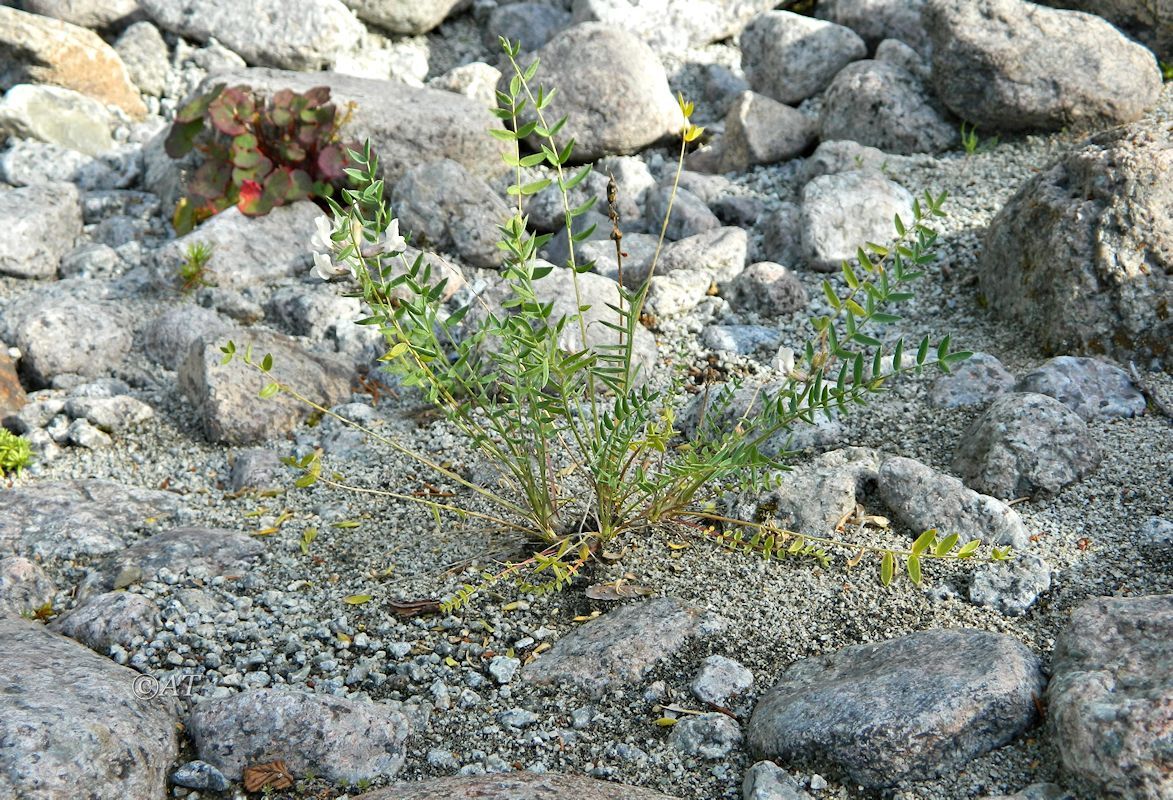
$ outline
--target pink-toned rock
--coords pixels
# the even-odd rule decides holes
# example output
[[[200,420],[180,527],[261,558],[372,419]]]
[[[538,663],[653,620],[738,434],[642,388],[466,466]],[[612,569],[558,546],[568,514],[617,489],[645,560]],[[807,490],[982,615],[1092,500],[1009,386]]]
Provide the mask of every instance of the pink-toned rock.
[[[6,7],[0,7],[0,88],[5,90],[19,83],[37,83],[50,84],[74,90],[108,104],[117,106],[136,119],[146,115],[146,109],[118,54],[95,33],[72,24]]]
[[[27,403],[27,395],[18,377],[14,360],[4,350],[0,348],[0,419],[16,413]]]

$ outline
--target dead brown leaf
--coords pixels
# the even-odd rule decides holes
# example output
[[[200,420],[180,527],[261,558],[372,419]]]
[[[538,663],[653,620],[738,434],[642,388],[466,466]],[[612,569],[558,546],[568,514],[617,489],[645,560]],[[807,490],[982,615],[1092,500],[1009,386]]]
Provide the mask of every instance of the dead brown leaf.
[[[294,780],[283,759],[270,762],[248,766],[243,770],[243,780],[246,791],[250,792],[259,792],[266,788],[277,789],[286,789],[293,786]]]

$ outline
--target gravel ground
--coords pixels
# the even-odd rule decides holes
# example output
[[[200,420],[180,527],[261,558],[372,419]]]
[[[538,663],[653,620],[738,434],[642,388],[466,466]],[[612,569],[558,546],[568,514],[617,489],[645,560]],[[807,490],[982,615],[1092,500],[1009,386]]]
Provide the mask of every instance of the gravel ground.
[[[402,779],[517,767],[593,775],[654,788],[684,798],[738,798],[748,757],[740,751],[713,763],[686,757],[668,745],[666,730],[654,726],[654,704],[672,698],[689,705],[688,685],[702,658],[715,652],[735,658],[753,670],[757,683],[743,704],[747,710],[790,661],[929,628],[966,626],[1012,634],[1046,659],[1071,607],[1085,597],[1173,592],[1169,559],[1136,547],[1133,535],[1148,516],[1169,514],[1172,437],[1168,420],[1156,415],[1088,424],[1105,457],[1097,473],[1054,498],[1017,504],[1040,555],[1055,568],[1053,587],[1025,617],[1009,618],[966,602],[967,568],[932,566],[921,589],[901,581],[882,589],[873,563],[849,571],[839,553],[829,569],[731,555],[677,530],[663,530],[628,542],[621,562],[595,570],[591,581],[630,575],[639,583],[720,614],[732,621],[724,634],[694,642],[665,660],[642,683],[592,700],[568,690],[536,689],[516,680],[500,686],[487,670],[490,655],[513,652],[522,658],[610,605],[585,599],[581,582],[560,595],[518,598],[508,587],[487,591],[459,616],[401,619],[387,601],[444,596],[469,578],[465,571],[526,552],[517,537],[449,519],[437,522],[421,507],[331,489],[287,487],[273,496],[232,496],[226,486],[232,451],[203,443],[194,416],[168,374],[135,356],[123,376],[158,414],[138,432],[99,452],[68,449],[58,461],[29,471],[20,483],[73,478],[103,478],[181,493],[188,523],[257,532],[278,527],[263,538],[268,553],[253,572],[204,587],[216,599],[214,636],[199,636],[178,619],[168,619],[168,629],[118,658],[155,675],[203,670],[211,653],[225,664],[218,677],[197,680],[195,693],[213,695],[233,688],[291,683],[383,701],[420,699],[436,704],[428,728],[412,737]],[[989,316],[980,306],[972,275],[983,228],[1016,188],[1080,136],[1063,134],[1008,138],[975,156],[892,158],[888,174],[907,188],[950,192],[938,261],[922,284],[899,331],[908,337],[951,332],[958,347],[993,353],[1016,374],[1045,360],[1026,336]],[[907,379],[848,421],[840,445],[868,445],[948,470],[953,449],[976,412],[932,408],[924,401],[933,376]],[[900,786],[889,797],[951,800],[1014,792],[1033,782],[1058,779],[1046,744],[1030,734],[938,781]],[[465,442],[406,392],[380,398],[376,410],[383,429],[468,475],[489,475]],[[350,446],[327,458],[326,465],[357,485],[408,492],[458,489],[375,447]],[[709,321],[758,321],[729,315],[715,299],[684,318],[662,320],[656,336],[678,364],[711,365],[696,336]],[[758,167],[735,181],[746,193],[763,195],[770,204],[795,198],[794,166]],[[325,423],[269,445],[284,454],[328,438],[335,427]],[[715,366],[730,373],[766,373],[769,365],[750,358],[721,356]],[[515,707],[531,710],[538,721],[520,730],[501,726],[494,714]],[[164,606],[185,579],[134,587]],[[75,584],[85,563],[45,565],[62,587]],[[830,782],[817,798],[869,797],[860,788]],[[28,283],[0,280],[0,299],[18,302]],[[1173,399],[1173,377],[1154,372],[1147,377],[1158,394]],[[780,321],[786,344],[804,341],[803,322]],[[136,301],[143,316],[159,312],[163,299]],[[823,276],[801,274],[814,299]],[[1168,89],[1156,114],[1169,117],[1173,95]],[[319,533],[305,554],[299,542],[310,527]],[[342,598],[362,593],[374,599],[352,607]],[[907,531],[860,535],[901,540]],[[690,72],[674,88],[690,89]]]

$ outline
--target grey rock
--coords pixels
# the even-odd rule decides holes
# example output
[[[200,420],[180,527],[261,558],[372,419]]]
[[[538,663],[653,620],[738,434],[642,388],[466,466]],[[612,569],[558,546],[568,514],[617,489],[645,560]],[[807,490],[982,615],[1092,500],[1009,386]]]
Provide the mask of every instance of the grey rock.
[[[1058,400],[1085,420],[1107,417],[1132,417],[1143,413],[1147,407],[1145,397],[1133,384],[1125,371],[1100,359],[1060,356],[1051,359],[1036,369],[1022,376],[1015,386],[1015,391],[1048,395]]]
[[[786,11],[769,11],[755,16],[741,34],[740,40],[743,69],[753,90],[786,104],[795,104],[825,89],[837,73],[850,62],[863,58],[866,54],[866,47],[862,39],[849,28]]]
[[[110,132],[114,122],[105,107],[94,99],[75,91],[55,86],[26,84],[20,84],[9,89],[0,101],[0,135],[36,139],[94,156],[110,150],[114,143]]]
[[[720,221],[700,198],[686,189],[681,188],[676,191],[666,235],[667,241],[677,241],[707,231],[722,227]],[[644,218],[649,227],[658,234],[668,208],[668,204],[672,191],[669,186],[650,189],[645,198],[645,207]]]
[[[1013,795],[987,796],[981,800],[1075,800],[1075,797],[1054,783],[1036,783],[1028,786]]]
[[[723,283],[734,281],[745,268],[748,250],[748,235],[744,229],[728,226],[720,226],[706,229],[664,245],[657,270],[659,274],[667,274],[677,271],[699,272],[707,276],[712,282]],[[635,280],[627,285],[635,286],[642,281],[643,275],[625,269],[625,284],[630,273]]]
[[[867,448],[850,447],[830,451],[777,476],[777,486],[764,494],[746,494],[733,499],[732,515],[748,520],[773,523],[786,530],[822,536],[830,534],[844,517],[854,512],[869,487],[877,481],[881,460],[880,452]]]
[[[1099,597],[1084,601],[1072,611],[1070,626],[1058,635],[1052,659],[1052,678],[1046,693],[1048,734],[1055,745],[1070,784],[1104,795],[1119,793],[1142,800],[1166,799],[1173,790],[1173,776],[1168,767],[1169,708],[1173,701],[1173,679],[1167,666],[1173,662],[1173,594],[1142,597]]]
[[[579,800],[675,800],[670,796],[644,788],[584,777],[546,773],[515,772],[506,774],[463,776],[430,779],[399,784],[355,796],[354,800],[434,800],[441,797],[447,800],[535,800],[539,798],[575,798]]]
[[[783,202],[776,208],[760,215],[755,226],[760,233],[760,243],[754,251],[752,257],[757,260],[771,261],[793,269],[803,261],[802,232],[800,209],[795,203]]]
[[[125,264],[116,250],[108,245],[90,242],[80,245],[62,257],[59,266],[59,274],[64,278],[79,278],[88,280],[113,278],[125,270]]]
[[[697,715],[688,715],[672,726],[668,739],[670,745],[689,755],[697,756],[710,760],[723,758],[741,743],[742,735],[739,724],[724,713],[713,712]]]
[[[266,319],[273,325],[292,335],[307,337],[314,341],[332,345],[333,350],[351,357],[356,364],[368,364],[387,350],[383,338],[376,327],[358,325],[357,321],[366,316],[359,298],[338,296],[322,285],[280,287],[272,293],[265,305]],[[413,255],[407,254],[407,260],[413,260]]]
[[[352,48],[364,33],[363,26],[340,0],[306,0],[295,7],[277,0],[249,0],[226,4],[212,0],[140,0],[143,9],[160,28],[201,43],[214,39],[241,56],[250,64],[298,70],[316,70],[330,64],[341,54]],[[258,25],[257,20],[266,20],[267,24]]]
[[[69,423],[62,440],[72,445],[93,450],[106,448],[113,444],[113,439],[106,433],[83,419],[76,419]]]
[[[140,636],[150,640],[160,625],[160,614],[158,606],[146,596],[121,591],[115,591],[95,596],[50,624],[49,629],[80,642],[101,655],[109,655],[111,646],[116,644],[130,650],[133,639]]]
[[[813,144],[817,136],[817,125],[812,119],[793,108],[761,94],[745,90],[734,99],[725,117],[725,131],[721,141],[722,171],[742,171],[753,165],[774,163],[799,156]]]
[[[990,224],[978,263],[979,285],[993,313],[1022,325],[1048,354],[1112,354],[1122,363],[1166,358],[1173,335],[1173,318],[1166,312],[1173,292],[1173,216],[1167,212],[1173,204],[1173,134],[1165,124],[1137,123],[1092,137],[1024,184]]]
[[[618,303],[618,285],[611,279],[592,273],[585,273],[577,277],[583,305],[591,306],[583,315],[587,330],[587,341],[583,343],[578,325],[567,325],[559,341],[559,346],[571,352],[581,350],[585,346],[596,347],[615,344],[615,331],[602,326],[603,321],[617,322],[617,315],[606,305]],[[570,316],[578,314],[572,273],[564,268],[556,268],[548,275],[535,282],[536,295],[541,302],[553,303],[553,317]],[[658,352],[654,336],[641,325],[636,327],[634,358],[642,373],[647,376],[658,362]]]
[[[61,305],[62,296],[69,293],[46,292],[42,297],[27,300],[27,304],[10,317],[8,324],[16,329],[15,344],[23,352],[22,363],[26,375],[35,386],[47,386],[57,377],[65,374],[93,377],[109,373],[119,364],[130,349],[132,341],[131,334],[122,324],[116,309],[109,302],[76,300],[70,305]]]
[[[863,38],[869,49],[874,50],[882,41],[893,39],[902,41],[921,53],[928,53],[931,47],[928,34],[921,19],[924,0],[822,0],[815,8],[815,17],[850,28]]]
[[[137,191],[133,189],[103,189],[88,185],[81,185],[86,192],[81,198],[81,213],[83,221],[88,225],[116,216],[132,217],[147,222],[162,210],[162,205],[156,196],[146,191]]]
[[[889,64],[902,69],[913,75],[924,84],[928,84],[931,79],[931,67],[929,62],[915,49],[902,41],[895,39],[886,39],[877,46],[875,54],[875,61]]]
[[[449,16],[467,5],[467,0],[433,0],[423,3],[412,0],[342,0],[351,9],[363,20],[393,33],[415,35],[426,33],[437,27]]]
[[[902,457],[891,457],[882,462],[879,472],[878,488],[882,500],[916,535],[931,528],[958,534],[962,542],[978,538],[992,545],[1011,545],[1016,550],[1026,550],[1029,545],[1029,534],[1017,512],[999,499],[973,491],[956,478],[939,472],[915,460]]]
[[[1081,0],[1048,0],[1043,4],[1083,11],[1102,17],[1147,46],[1161,59],[1167,63],[1173,60],[1173,9],[1166,0]]]
[[[751,264],[733,280],[727,291],[722,293],[735,309],[770,317],[789,316],[806,308],[808,301],[806,289],[796,275],[784,266],[773,262],[764,261]]]
[[[155,281],[164,287],[181,285],[180,270],[190,247],[201,244],[211,248],[211,255],[205,270],[205,280],[221,287],[238,288],[274,282],[283,278],[309,274],[311,262],[309,242],[314,232],[314,220],[323,213],[312,201],[300,201],[290,205],[277,207],[264,216],[250,218],[233,207],[216,215],[191,232],[172,241],[156,253],[153,266]]]
[[[555,642],[554,646],[521,670],[523,679],[536,685],[571,684],[597,696],[612,684],[636,683],[657,663],[683,647],[690,639],[704,632],[706,625],[718,622],[708,614],[672,598],[660,598],[625,605],[574,629]]]
[[[308,73],[256,68],[234,71],[210,77],[201,86],[205,89],[213,82],[242,83],[271,93],[287,87],[298,93],[322,85],[330,87],[332,101],[342,108],[353,102],[356,106],[346,131],[357,141],[369,139],[378,154],[383,178],[392,186],[413,166],[445,158],[457,161],[475,175],[488,179],[505,173],[509,169],[499,156],[508,149],[506,144],[486,134],[486,129],[500,127],[501,123],[485,106],[467,97],[437,89],[394,84],[394,92],[387,92],[388,81],[359,78],[332,72]],[[560,95],[567,91],[564,83],[555,82],[550,69],[543,68],[544,83],[560,86]],[[563,135],[571,135],[568,128]]]
[[[199,289],[195,295],[196,302],[203,308],[214,309],[226,317],[244,325],[252,325],[264,319],[265,313],[263,307],[256,301],[242,293],[235,290],[212,286]]]
[[[1000,396],[1014,390],[1015,378],[994,355],[976,351],[969,359],[951,368],[951,373],[938,378],[933,384],[928,396],[929,404],[939,408],[954,408],[985,405]]]
[[[1027,553],[1019,553],[1010,561],[984,564],[975,569],[969,595],[970,600],[976,604],[990,607],[1008,616],[1021,616],[1036,602],[1039,596],[1051,587],[1051,568],[1040,556]]]
[[[231,784],[221,771],[206,762],[198,760],[193,760],[182,765],[172,773],[170,780],[172,784],[188,788],[220,792],[228,790]]]
[[[26,434],[45,427],[50,421],[64,410],[64,400],[57,397],[44,397],[23,405],[16,411],[5,416],[2,421],[5,427],[18,434]]]
[[[1137,535],[1137,543],[1143,547],[1152,547],[1165,550],[1173,550],[1173,520],[1157,517],[1150,517],[1141,525]]]
[[[1038,657],[1010,636],[969,629],[923,631],[881,642],[856,645],[791,664],[759,702],[748,726],[749,747],[756,756],[826,770],[867,788],[891,786],[902,780],[922,780],[954,769],[1014,739],[1031,725],[1036,717],[1035,700],[1046,684]]]
[[[214,311],[192,304],[184,304],[169,308],[145,326],[140,337],[143,352],[154,362],[170,370],[175,370],[184,358],[192,343],[201,338],[227,334],[234,326]]]
[[[103,432],[121,434],[128,431],[154,416],[154,409],[145,403],[129,396],[116,396],[107,398],[93,397],[72,397],[67,400],[64,407],[65,413],[75,420],[84,420]]]
[[[495,91],[502,74],[501,70],[483,62],[474,62],[455,67],[447,72],[428,80],[426,86],[462,95],[484,107],[495,108],[496,100]]]
[[[754,407],[759,407],[765,398],[773,396],[783,386],[782,382],[765,384],[747,382],[741,385],[724,384],[697,395],[684,407],[677,420],[679,429],[690,441],[721,436],[736,427],[747,413],[752,419]],[[797,422],[773,435],[759,446],[760,452],[775,459],[784,453],[801,451],[809,448],[831,446],[841,437],[842,429],[839,421],[817,414],[814,423]]]
[[[755,15],[776,5],[770,0],[574,0],[572,5],[574,22],[598,21],[629,30],[659,52],[674,52],[692,47],[698,47],[736,35]]]
[[[706,110],[716,119],[726,114],[733,101],[742,93],[749,90],[749,84],[745,79],[726,66],[719,64],[708,64],[706,68],[702,101],[697,104],[697,117],[698,121]]]
[[[754,680],[752,672],[739,662],[721,655],[712,655],[705,659],[690,685],[693,695],[702,702],[727,708],[731,702],[751,688]]]
[[[31,139],[10,139],[5,150],[0,155],[0,179],[14,187],[51,183],[67,183],[75,181],[83,168],[96,162],[94,157],[60,145]]]
[[[712,285],[712,279],[707,273],[679,270],[665,275],[654,275],[651,280],[646,305],[649,311],[659,316],[674,316],[693,309],[705,299]]]
[[[139,4],[138,0],[22,0],[22,6],[25,11],[47,17],[53,18],[82,28],[99,29],[118,26],[140,14]]]
[[[529,219],[529,226],[536,231],[545,232],[556,232],[565,228],[565,212],[562,195],[555,183],[529,198],[524,210]],[[606,214],[607,174],[596,167],[584,180],[570,190],[568,199],[571,209],[580,206],[592,197],[596,200],[594,211]],[[630,210],[638,211],[638,206],[631,202],[626,216],[630,216]],[[575,222],[576,232],[587,227],[580,222]],[[610,224],[604,226],[604,233],[610,233]],[[557,176],[550,171],[547,175],[553,179]]]
[[[25,558],[17,556],[0,557],[0,617],[18,617],[34,613],[46,605],[51,603],[57,590],[53,583],[38,564]]]
[[[76,187],[68,183],[53,183],[12,189],[0,189],[0,224],[6,235],[0,238],[0,274],[24,278],[49,278],[55,276],[62,257],[72,249],[74,242],[82,233],[82,216],[80,206],[80,195]],[[53,231],[53,236],[44,235],[45,231]]]
[[[274,450],[257,448],[237,452],[231,464],[230,484],[234,492],[250,489],[258,489],[276,486],[284,470],[278,455]]]
[[[311,771],[328,781],[349,783],[381,777],[393,777],[403,765],[409,726],[406,716],[380,703],[356,701],[327,695],[309,694],[293,690],[259,689],[201,703],[193,710],[187,727],[200,758],[216,766],[230,780],[239,780],[246,766],[281,758],[295,775]]]
[[[488,669],[490,674],[498,684],[502,685],[509,684],[520,667],[522,662],[519,659],[506,656],[495,656],[490,662]]]
[[[137,88],[144,94],[160,97],[166,92],[170,69],[170,55],[167,45],[157,27],[148,21],[143,20],[130,25],[115,42],[114,47],[126,67],[128,75]]]
[[[546,113],[554,119],[566,114],[568,120],[561,134],[563,141],[573,137],[576,143],[572,157],[579,162],[593,161],[607,155],[623,155],[635,152],[679,130],[682,120],[678,105],[669,88],[664,68],[649,47],[624,29],[596,21],[568,27],[535,53],[543,67],[543,84],[559,88]]]
[[[912,195],[902,187],[875,173],[858,171],[840,173],[820,176],[812,180],[803,188],[801,217],[803,250],[807,266],[818,271],[827,272],[839,270],[842,261],[854,259],[858,248],[867,242],[887,242],[894,236],[893,218],[897,215],[909,223],[912,218]]]
[[[262,402],[257,402],[257,394],[270,380],[239,360],[224,366],[220,365],[222,336],[204,336],[194,342],[178,368],[178,381],[181,390],[195,408],[208,441],[230,444],[251,444],[289,432],[310,412],[306,405],[282,392]],[[271,352],[275,364],[274,373],[313,401],[329,408],[349,398],[353,368],[333,357],[315,354],[300,347],[293,339],[277,334],[240,330],[232,336],[241,354],[251,344],[257,358]]]
[[[1011,393],[998,398],[961,438],[953,462],[953,468],[973,489],[1005,499],[1056,493],[1065,486],[1083,479],[1097,468],[1101,459],[1100,450],[1082,419],[1057,400],[1044,395],[1028,393]]]
[[[490,14],[483,38],[486,45],[494,50],[499,49],[498,36],[502,36],[512,42],[520,42],[523,51],[532,51],[540,48],[571,23],[572,15],[562,8],[536,2],[519,2],[496,7]]]
[[[84,601],[89,597],[122,588],[143,581],[153,580],[164,568],[177,575],[199,566],[211,576],[222,575],[246,569],[264,553],[264,546],[255,539],[237,531],[213,528],[174,528],[157,534],[105,557],[93,565],[78,591],[79,600]]]
[[[749,355],[761,349],[776,350],[781,342],[782,333],[778,329],[756,325],[710,325],[703,330],[701,339],[704,346],[710,350],[734,352],[743,355]]]
[[[611,224],[606,216],[592,209],[573,221],[572,228],[576,235],[589,230],[594,227],[585,240],[575,245],[575,264],[583,264],[588,260],[587,251],[597,252],[591,245],[604,245],[605,258],[609,263],[605,269],[615,263],[614,243],[610,238]],[[570,238],[563,226],[541,252],[542,259],[559,266],[567,266],[570,258]],[[602,272],[614,280],[617,272],[612,266],[610,272]],[[625,259],[624,272],[626,277],[628,267]]]
[[[50,85],[72,91],[92,99],[102,118],[110,119],[104,105],[114,105],[136,120],[146,115],[146,108],[127,75],[125,67],[115,51],[93,31],[49,17],[12,8],[0,5],[0,86],[9,91],[16,85]],[[60,119],[55,123],[55,130],[68,130],[72,120]],[[109,128],[104,134],[109,142]]]
[[[537,722],[539,718],[537,714],[524,708],[513,708],[498,713],[494,716],[498,723],[508,728],[519,729],[525,728],[530,726]]]
[[[957,128],[935,107],[929,92],[916,75],[900,66],[877,60],[867,60],[851,63],[837,74],[825,92],[819,120],[819,136],[823,141],[849,139],[885,152],[903,154],[939,152],[953,147],[958,141]]]
[[[152,224],[148,221],[126,216],[113,216],[98,223],[88,232],[91,239],[96,242],[118,249],[129,243],[139,243],[151,230]]]
[[[132,690],[139,673],[120,666],[77,643],[24,620],[0,617],[0,639],[6,643],[0,651],[0,694],[6,699],[0,706],[0,737],[6,744],[0,751],[1,785],[16,797],[54,797],[153,798],[166,796],[166,775],[178,752],[176,737],[177,716],[168,698],[139,698]]]
[[[496,246],[499,237],[498,226],[503,225],[511,213],[505,203],[484,180],[472,174],[456,161],[445,159],[423,164],[408,171],[396,184],[392,193],[392,201],[404,232],[411,232],[413,244],[444,252],[453,252],[473,266],[492,268],[500,266],[506,254]]]
[[[1157,102],[1162,82],[1153,54],[1098,17],[1085,13],[1054,10],[1021,0],[927,0],[923,19],[932,41],[933,80],[938,97],[950,110],[980,127],[1007,130],[1056,129],[1073,124],[1108,125],[1134,121]]]
[[[624,285],[630,286],[637,285],[639,281],[628,276],[633,274],[639,278],[647,277],[658,245],[658,236],[650,234],[636,233],[625,233],[622,240],[622,250],[625,254],[622,260]],[[594,271],[613,280],[618,280],[618,263],[614,243],[610,238],[604,239],[590,239],[581,243],[578,250],[578,257],[584,261],[591,260],[595,262]],[[657,274],[663,274],[662,270],[657,266]]]
[[[746,771],[742,785],[743,800],[811,800],[811,796],[801,788],[800,784],[789,774],[771,761],[759,761]]]
[[[822,141],[813,154],[804,161],[802,177],[805,183],[819,176],[851,171],[870,171],[883,173],[894,157],[876,148],[866,146],[851,140]]]

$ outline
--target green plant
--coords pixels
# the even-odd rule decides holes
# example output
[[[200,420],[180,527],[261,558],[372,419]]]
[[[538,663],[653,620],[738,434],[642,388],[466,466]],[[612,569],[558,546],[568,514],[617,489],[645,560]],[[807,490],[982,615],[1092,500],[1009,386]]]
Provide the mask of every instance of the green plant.
[[[1163,61],[1159,61],[1158,64],[1164,82],[1168,82],[1173,81],[1173,63],[1168,63]]]
[[[345,182],[346,154],[356,145],[341,140],[340,130],[350,112],[341,115],[330,99],[329,87],[314,87],[303,94],[281,89],[266,100],[247,86],[217,85],[180,108],[165,142],[167,155],[178,160],[194,150],[203,156],[172,216],[176,232],[185,233],[212,215],[234,205],[247,215],[263,215],[276,206],[304,199],[331,197]]]
[[[976,125],[970,124],[967,130],[967,124],[962,122],[960,128],[960,134],[962,145],[967,155],[971,156],[979,152],[984,152],[992,149],[997,146],[999,140],[998,136],[991,137],[983,142],[978,135]]]
[[[594,323],[610,332],[610,342],[590,347],[581,275],[594,265],[578,263],[572,253],[563,268],[537,262],[536,254],[549,237],[528,231],[522,199],[555,184],[562,196],[565,225],[576,241],[591,233],[574,227],[593,201],[572,208],[567,194],[590,173],[590,165],[570,170],[574,142],[554,143],[566,120],[547,120],[552,93],[531,84],[538,64],[520,67],[517,46],[503,41],[515,74],[499,96],[497,114],[507,126],[490,132],[512,146],[506,160],[515,170],[513,214],[500,228],[505,301],[497,308],[478,300],[452,311],[443,301],[446,278],[435,277],[422,256],[409,262],[369,142],[348,171],[354,185],[330,203],[334,218],[314,236],[318,274],[353,276],[373,314],[361,322],[379,327],[389,347],[382,360],[406,385],[415,387],[500,470],[512,494],[488,489],[387,436],[354,426],[489,503],[492,511],[480,511],[452,502],[382,490],[356,489],[425,505],[437,515],[448,512],[522,532],[537,543],[533,555],[465,586],[444,604],[455,609],[485,585],[509,576],[526,593],[558,590],[619,537],[637,534],[657,525],[676,524],[726,546],[770,558],[806,556],[826,561],[825,545],[879,555],[881,581],[890,583],[899,560],[919,584],[923,559],[974,557],[979,544],[925,531],[908,550],[871,546],[794,533],[770,524],[733,519],[716,513],[718,499],[729,490],[765,490],[782,464],[762,453],[764,443],[797,423],[845,412],[879,391],[896,376],[934,365],[945,371],[970,354],[951,350],[949,341],[883,344],[870,328],[900,320],[890,307],[913,296],[906,290],[931,260],[936,237],[928,221],[943,214],[944,195],[915,201],[912,220],[894,219],[897,241],[888,247],[870,243],[857,252],[857,266],[842,264],[843,289],[825,280],[822,289],[833,313],[810,320],[814,332],[779,390],[752,403],[731,428],[702,423],[690,443],[678,442],[673,402],[680,392],[652,387],[640,375],[635,356],[636,331],[659,256],[658,246],[648,277],[635,289],[617,282],[608,320]],[[539,283],[555,269],[568,269],[578,313],[556,316]],[[261,396],[287,392],[328,414],[332,413],[272,377],[272,356],[256,361],[247,350],[242,360],[271,377]],[[292,462],[304,472],[296,485],[345,485],[323,474],[316,453]],[[688,121],[693,106],[680,98],[683,125],[676,176],[678,181],[687,145],[702,132]],[[623,264],[618,212],[609,199],[617,262]],[[717,392],[709,419],[719,418],[735,393]],[[552,177],[526,182],[523,170],[543,163]],[[662,247],[675,195],[675,185],[659,235]],[[225,363],[239,355],[231,341],[223,348]],[[524,154],[522,144],[536,137],[538,151]],[[995,548],[992,558],[1006,558],[1008,550]]]
[[[31,463],[32,454],[28,440],[11,432],[6,429],[0,428],[0,476],[11,474],[19,476],[23,469]]]
[[[206,269],[213,252],[212,246],[205,242],[196,242],[188,245],[184,252],[184,258],[179,268],[179,276],[182,282],[181,288],[185,293],[199,287],[215,285],[209,280]]]

